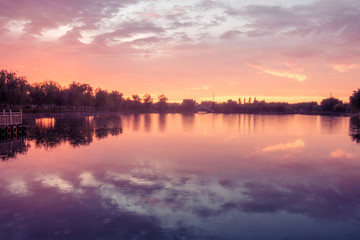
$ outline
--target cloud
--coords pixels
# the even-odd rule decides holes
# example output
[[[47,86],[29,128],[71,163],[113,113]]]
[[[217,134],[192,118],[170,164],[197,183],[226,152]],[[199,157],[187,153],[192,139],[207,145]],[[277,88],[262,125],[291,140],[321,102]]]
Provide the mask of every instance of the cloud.
[[[25,181],[21,179],[16,179],[10,183],[7,187],[9,191],[13,194],[23,196],[28,195],[30,191],[29,190],[26,181]]]
[[[157,183],[154,181],[142,178],[139,176],[134,176],[130,174],[122,174],[114,172],[108,172],[107,175],[108,178],[114,180],[119,181],[123,181],[127,182],[131,185],[140,186],[155,186]]]
[[[335,64],[337,65],[333,65],[332,68],[336,71],[337,71],[341,73],[347,72],[354,69],[359,69],[360,67],[359,65],[355,64]]]
[[[80,186],[87,187],[98,187],[102,184],[99,182],[98,182],[92,174],[93,173],[87,172],[82,172],[84,173],[80,174],[79,179],[81,180],[80,182]]]
[[[145,13],[140,13],[140,16],[146,20],[151,19],[158,19],[164,17],[160,14],[156,13],[152,13],[148,12],[150,13],[143,12]]]
[[[59,2],[51,2],[44,0],[38,0],[34,2],[30,2],[22,0],[1,0],[0,15],[3,17],[4,21],[14,19],[21,19],[30,21],[26,26],[26,32],[34,34],[40,34],[45,29],[57,28],[62,25],[72,24],[75,21],[81,22],[86,27],[94,26],[100,19],[113,14],[117,12],[119,7],[122,7],[134,1],[97,1],[93,0],[87,1],[82,0],[76,1],[66,0]]]
[[[288,184],[288,183],[275,185],[273,184],[257,182],[249,182],[245,184],[245,189],[242,194],[248,198],[241,201],[238,205],[244,212],[261,212],[259,213],[285,211],[291,213],[301,214],[307,216],[325,219],[350,219],[359,217],[359,211],[357,210],[359,203],[354,200],[354,196],[360,196],[360,192],[355,188],[359,181],[352,178],[347,179],[344,177],[329,186],[325,186],[313,178],[311,184],[300,183],[302,182]]]
[[[341,159],[339,158],[345,159],[343,158],[348,159],[352,158],[355,156],[351,153],[349,153],[344,150],[340,149],[339,149],[332,151],[330,154],[331,158],[336,159]]]
[[[294,142],[286,143],[283,144],[283,143],[270,146],[266,147],[261,150],[264,152],[276,152],[292,150],[296,149],[300,149],[304,147],[305,146],[305,142],[303,140],[299,139]]]
[[[36,180],[42,181],[40,182],[46,187],[50,187],[57,188],[62,192],[74,192],[75,189],[71,182],[66,181],[62,179],[59,176],[55,175],[45,175],[40,177]]]
[[[186,88],[186,90],[195,90],[193,91],[198,90],[208,90],[212,88],[208,86],[201,86],[203,87],[198,87]]]
[[[39,36],[40,39],[46,41],[54,41],[65,35],[66,33],[72,29],[73,28],[69,25],[64,25],[57,28],[55,28],[47,29],[41,32],[41,36]]]
[[[285,72],[281,72],[270,70],[264,70],[262,71],[271,75],[282,77],[286,77],[287,78],[296,80],[300,82],[304,81],[308,78],[307,77],[306,75],[296,74]]]
[[[319,96],[325,81],[329,81],[331,72],[322,71],[324,67],[333,67],[334,63],[351,63],[358,66],[360,62],[359,4],[354,1],[320,1],[295,5],[271,3],[264,1],[260,6],[248,1],[187,1],[172,3],[162,0],[156,2],[136,0],[126,1],[65,0],[60,2],[56,1],[37,0],[31,2],[23,0],[1,0],[0,5],[0,49],[4,57],[0,65],[24,65],[28,69],[40,69],[37,73],[24,70],[22,74],[26,75],[31,82],[47,78],[67,84],[72,79],[87,79],[94,86],[101,73],[105,72],[103,88],[115,89],[118,81],[122,79],[122,91],[128,94],[135,89],[143,93],[145,87],[154,92],[157,80],[165,84],[170,99],[179,99],[178,94],[191,95],[185,89],[190,81],[197,81],[196,87],[205,86],[212,82],[237,81],[241,84],[236,87],[224,85],[221,95],[279,95],[292,94],[287,90],[310,77],[312,81],[302,83],[299,95],[308,95],[309,84],[317,84],[312,96]],[[268,87],[262,84],[267,74],[285,79],[292,79],[284,86]],[[250,62],[260,62],[263,74],[247,69],[244,65]],[[356,68],[351,66],[334,66],[334,70],[346,72]],[[277,67],[283,62],[293,62],[298,68]],[[356,80],[350,75],[342,89],[350,87]],[[173,86],[170,82],[177,84],[185,92],[178,93]],[[149,82],[154,81],[150,86],[144,86],[143,81]]]
[[[247,27],[256,30],[268,30],[268,34],[284,34],[291,33],[295,35],[308,36],[312,34],[317,34],[317,36],[330,35],[336,37],[343,37],[348,34],[352,33],[351,35],[356,34],[355,29],[357,29],[360,18],[359,14],[360,10],[360,4],[355,1],[342,1],[341,3],[337,1],[318,1],[308,4],[302,4],[289,7],[277,6],[255,5],[250,5],[244,8],[235,10],[234,9],[226,11],[227,14],[243,17],[248,20]],[[337,39],[332,39],[333,41]]]
[[[242,32],[237,30],[232,30],[224,32],[221,36],[220,34],[220,39],[233,39],[237,36],[241,34],[242,34]]]
[[[302,56],[311,57],[328,61],[332,61],[348,59],[354,62],[359,62],[360,45],[356,44],[360,41],[359,21],[360,23],[360,2],[356,1],[317,1],[310,3],[287,6],[249,5],[244,7],[230,6],[224,12],[232,18],[237,19],[243,23],[236,26],[242,31],[245,36],[258,39],[259,49],[266,51],[277,50],[285,55],[294,54],[293,50],[296,50],[295,55]],[[267,49],[265,41],[270,43]]]
[[[89,0],[51,2],[44,0],[39,0],[30,3],[23,0],[2,0],[0,4],[0,14],[2,18],[0,29],[4,29],[4,26],[12,26],[11,29],[21,35],[31,36],[48,41],[53,41],[59,39],[67,39],[66,43],[73,44],[77,40],[80,44],[88,44],[94,48],[107,47],[117,47],[114,38],[130,37],[131,34],[147,33],[151,32],[160,40],[159,47],[173,47],[175,43],[180,45],[190,39],[198,43],[216,41],[220,35],[221,40],[235,39],[239,34],[249,38],[257,37],[261,42],[261,46],[270,41],[275,46],[286,45],[291,49],[301,41],[307,48],[309,43],[315,45],[327,38],[326,46],[342,42],[341,49],[346,49],[345,41],[352,44],[352,48],[358,48],[356,44],[360,38],[358,23],[360,19],[360,4],[355,1],[345,1],[340,3],[336,1],[318,1],[314,3],[287,6],[249,5],[245,3],[224,3],[220,1],[207,1],[179,3],[175,6],[164,3],[167,1],[160,1],[157,5],[139,0],[115,1],[111,0],[101,1]],[[172,38],[180,31],[185,32],[188,38]],[[354,51],[340,51],[350,55],[356,56]],[[254,42],[253,47],[259,46],[259,42]],[[281,39],[269,39],[280,35]],[[122,51],[107,51],[109,53],[120,52]],[[297,76],[289,76],[293,78],[302,79]],[[289,52],[288,48],[283,50]],[[282,72],[283,76],[288,74]]]
[[[151,23],[143,22],[128,22],[117,26],[117,29],[106,32],[90,31],[85,31],[81,33],[83,36],[83,42],[84,40],[90,45],[93,41],[96,43],[104,43],[106,44],[110,42],[114,43],[115,42],[121,43],[122,42],[130,42],[139,39],[153,37],[152,33],[153,34],[159,34],[164,31],[162,28],[158,27]]]
[[[14,36],[19,36],[25,32],[26,25],[30,23],[30,21],[28,20],[14,20],[16,19],[8,21],[3,27],[6,29],[6,33],[7,33]]]
[[[287,8],[279,6],[269,6],[255,5],[251,5],[238,12],[243,16],[250,19],[250,23],[247,24],[247,26],[252,28],[259,29],[267,29],[273,31],[271,32],[276,32],[283,29],[293,27],[308,25],[310,21],[294,10],[297,8]]]
[[[283,77],[295,80],[301,82],[305,81],[307,78],[307,76],[302,74],[298,74],[284,71],[273,70],[267,69],[264,68],[253,64],[248,64],[248,66],[252,67],[262,72],[272,75],[280,77]],[[286,65],[288,65],[287,63]]]

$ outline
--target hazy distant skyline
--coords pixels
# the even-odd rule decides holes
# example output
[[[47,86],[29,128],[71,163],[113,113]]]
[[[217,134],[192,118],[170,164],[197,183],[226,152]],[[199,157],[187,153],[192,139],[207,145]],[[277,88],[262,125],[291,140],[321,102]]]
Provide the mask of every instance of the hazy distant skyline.
[[[117,89],[126,95],[151,93],[154,98],[163,92],[171,101],[179,101],[184,98],[194,98],[199,101],[211,99],[214,91],[216,101],[241,98],[255,97],[269,101],[283,101],[296,102],[313,100],[318,101],[331,94],[346,101],[353,91],[360,87],[360,0],[298,1],[274,1],[270,0],[256,1],[163,1],[126,0],[122,1],[68,0],[59,1],[41,0],[0,0],[0,68],[15,71],[20,75],[25,75],[31,83],[50,79],[66,85],[73,81],[85,82],[93,86],[111,90]]]

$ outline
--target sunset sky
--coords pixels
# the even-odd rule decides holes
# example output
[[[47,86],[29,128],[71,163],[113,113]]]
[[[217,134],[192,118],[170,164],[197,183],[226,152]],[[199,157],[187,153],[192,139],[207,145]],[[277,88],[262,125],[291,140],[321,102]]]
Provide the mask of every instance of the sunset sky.
[[[214,93],[216,102],[253,96],[260,100],[297,102],[314,100],[319,101],[330,94],[346,101],[353,91],[360,87],[360,0],[328,0],[320,1],[298,0],[240,0],[206,1],[184,0],[180,1],[164,0],[60,0],[0,0],[0,69],[6,69],[28,77],[30,83],[51,79],[65,86],[73,81],[88,83],[94,87],[120,91],[126,96],[149,93],[155,97],[163,92],[171,101],[180,101],[184,98],[194,98],[199,101],[212,99]]]

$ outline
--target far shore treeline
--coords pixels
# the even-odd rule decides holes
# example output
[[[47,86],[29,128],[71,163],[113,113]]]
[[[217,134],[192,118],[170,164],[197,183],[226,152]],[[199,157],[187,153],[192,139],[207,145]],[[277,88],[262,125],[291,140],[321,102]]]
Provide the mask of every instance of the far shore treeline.
[[[89,84],[76,82],[71,83],[68,87],[63,87],[59,83],[49,80],[39,83],[29,84],[26,77],[20,76],[13,72],[9,72],[5,70],[0,70],[0,107],[3,109],[22,109],[27,112],[37,112],[80,111],[113,111],[136,112],[186,112],[203,111],[223,113],[332,113],[359,112],[360,108],[360,88],[349,97],[349,104],[346,104],[334,97],[323,99],[320,105],[316,102],[306,102],[293,104],[282,102],[274,102],[268,103],[264,101],[259,101],[255,98],[232,100],[220,103],[211,101],[206,101],[198,103],[192,99],[185,99],[180,103],[167,103],[168,98],[163,94],[153,98],[150,94],[146,94],[142,97],[136,94],[126,98],[118,91],[108,91],[100,88],[94,89]]]

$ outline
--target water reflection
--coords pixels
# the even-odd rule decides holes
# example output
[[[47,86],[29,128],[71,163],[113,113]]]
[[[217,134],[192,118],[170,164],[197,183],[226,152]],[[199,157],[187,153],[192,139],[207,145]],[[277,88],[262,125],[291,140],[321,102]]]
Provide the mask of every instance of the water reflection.
[[[360,141],[360,117],[352,117],[350,120],[350,135],[352,138],[352,140],[357,142],[358,144]]]
[[[320,119],[320,125],[323,133],[332,134],[338,133],[341,132],[342,126],[343,121],[342,123],[343,118],[342,117],[326,116],[321,116]]]
[[[95,134],[98,139],[106,138],[109,134],[113,136],[116,136],[122,133],[122,117],[120,116],[101,116],[103,117],[98,116],[94,118],[94,125],[89,125],[92,126],[90,127],[95,129]]]
[[[282,131],[285,134],[293,134],[300,135],[306,133],[334,134],[341,133],[346,126],[350,125],[350,134],[354,141],[359,142],[359,131],[360,121],[358,117],[351,118],[349,123],[347,118],[320,116],[278,116],[242,114],[240,115],[233,114],[223,115],[210,114],[202,115],[189,114],[179,115],[174,114],[171,119],[181,117],[182,131],[186,132],[190,132],[201,130],[207,132],[221,130],[226,130],[233,133],[237,132],[245,134],[277,134]],[[109,135],[116,136],[123,132],[124,126],[128,131],[137,132],[141,130],[140,126],[143,126],[143,132],[151,132],[155,122],[158,132],[163,132],[167,130],[166,128],[169,114],[128,114],[128,115],[106,116],[101,116],[73,117],[28,119],[26,123],[33,126],[28,138],[36,141],[36,146],[53,147],[58,145],[62,142],[69,142],[74,146],[87,145],[92,142],[94,136],[99,139],[107,138]],[[181,126],[177,126],[172,123],[172,131]],[[194,122],[196,118],[199,119],[199,123]]]
[[[193,130],[195,118],[195,114],[183,114],[182,117],[183,130],[186,131],[191,131]]]
[[[70,118],[56,118],[52,127],[37,124],[36,120],[28,120],[34,126],[29,133],[28,142],[39,147],[28,149],[27,155],[19,155],[17,161],[0,162],[0,226],[0,239],[243,239],[358,239],[360,235],[360,166],[358,162],[360,150],[356,144],[349,144],[349,129],[352,137],[359,134],[359,119],[338,118],[333,120],[315,116],[279,116],[198,114],[186,115],[131,114],[125,115]],[[321,126],[324,122],[336,125],[335,127]]]
[[[158,117],[158,128],[160,132],[164,132],[166,130],[167,114],[159,114]]]
[[[135,114],[133,115],[132,126],[132,130],[134,131],[138,131],[140,127],[140,116],[139,114]]]
[[[55,118],[39,118],[35,120],[35,125],[39,127],[40,128],[46,129],[50,129],[54,128],[55,124]]]
[[[147,132],[151,132],[151,116],[149,114],[145,114],[144,117],[144,131]]]
[[[4,160],[8,160],[10,158],[14,158],[19,154],[24,154],[27,152],[29,145],[26,141],[24,137],[11,136],[9,139],[1,139],[0,142],[0,157],[4,162]]]
[[[26,123],[32,126],[27,137],[32,140],[35,140],[35,144],[38,146],[42,146],[48,148],[52,148],[57,146],[63,142],[68,142],[73,146],[89,145],[93,140],[94,135],[99,139],[106,138],[109,134],[115,136],[122,133],[122,116],[89,116],[87,117],[70,117],[72,118],[61,117],[56,119],[50,118],[32,119],[28,119]]]

